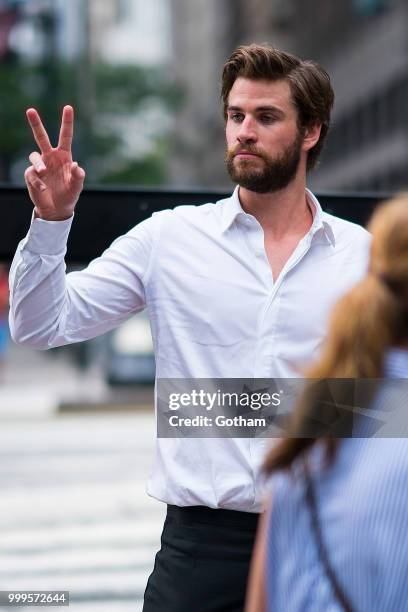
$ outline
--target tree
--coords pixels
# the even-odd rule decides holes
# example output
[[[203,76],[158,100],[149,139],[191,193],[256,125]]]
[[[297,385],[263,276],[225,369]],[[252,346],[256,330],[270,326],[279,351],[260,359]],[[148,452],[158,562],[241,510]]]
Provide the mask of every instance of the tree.
[[[9,181],[12,167],[18,160],[26,158],[33,148],[31,133],[24,120],[26,108],[32,106],[38,108],[50,134],[56,140],[60,121],[60,108],[67,103],[72,104],[76,111],[74,154],[87,171],[89,181],[152,184],[162,183],[166,179],[165,156],[167,148],[166,144],[171,134],[170,121],[163,120],[163,129],[145,136],[151,143],[136,157],[131,156],[129,149],[129,131],[125,128],[137,119],[143,125],[143,119],[153,107],[164,118],[170,116],[182,99],[181,93],[170,81],[164,69],[154,69],[131,65],[116,66],[100,63],[90,65],[89,72],[91,99],[81,99],[81,91],[78,85],[78,71],[76,65],[59,62],[29,65],[14,61],[0,64],[0,89],[2,93],[0,104],[0,181]]]

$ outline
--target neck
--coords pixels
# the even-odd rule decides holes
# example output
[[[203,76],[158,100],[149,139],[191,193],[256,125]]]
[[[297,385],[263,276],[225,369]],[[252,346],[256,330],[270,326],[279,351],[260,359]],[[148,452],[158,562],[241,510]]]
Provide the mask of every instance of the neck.
[[[266,234],[272,235],[277,239],[287,235],[298,234],[304,235],[310,228],[313,221],[313,217],[307,202],[305,190],[306,185],[304,176],[296,176],[293,182],[284,189],[276,192],[270,193],[259,194],[241,187],[239,189],[239,197],[241,205],[244,211],[254,216],[258,221]]]

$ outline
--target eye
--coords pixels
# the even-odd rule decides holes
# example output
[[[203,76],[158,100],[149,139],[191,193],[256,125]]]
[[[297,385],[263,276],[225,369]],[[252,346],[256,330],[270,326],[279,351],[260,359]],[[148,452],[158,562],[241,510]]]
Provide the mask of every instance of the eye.
[[[241,113],[231,113],[229,116],[230,120],[236,123],[240,123],[244,118],[244,115]]]
[[[269,124],[270,124],[277,120],[276,119],[273,115],[267,114],[263,114],[260,116],[260,120],[262,123]]]

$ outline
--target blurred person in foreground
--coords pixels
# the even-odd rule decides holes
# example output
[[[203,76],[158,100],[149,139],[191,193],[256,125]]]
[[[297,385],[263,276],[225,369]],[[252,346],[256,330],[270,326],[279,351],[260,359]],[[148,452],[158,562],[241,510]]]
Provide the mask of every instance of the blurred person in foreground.
[[[305,61],[266,45],[251,45],[238,48],[225,63],[222,78],[222,95],[227,144],[226,165],[237,186],[230,198],[200,206],[182,206],[156,213],[119,238],[83,271],[65,274],[64,255],[75,206],[83,186],[85,171],[72,160],[73,108],[65,106],[58,146],[54,148],[36,110],[26,112],[40,151],[33,152],[25,176],[35,213],[27,236],[19,245],[11,268],[11,331],[15,341],[41,349],[85,340],[112,329],[138,311],[148,308],[155,350],[157,378],[173,379],[296,377],[300,366],[318,354],[331,305],[365,273],[370,236],[363,228],[323,212],[316,197],[306,187],[306,175],[316,164],[329,127],[333,93],[328,74],[313,61]],[[144,612],[243,610],[250,558],[263,497],[260,469],[268,445],[266,439],[226,438],[175,438],[157,439],[155,462],[147,486],[148,494],[168,505],[160,550],[145,593]]]
[[[401,437],[408,431],[408,382],[400,379],[408,379],[408,194],[387,202],[376,210],[369,226],[373,236],[369,274],[338,302],[332,314],[328,335],[320,358],[307,374],[312,379],[377,379],[366,414],[370,419],[381,413],[390,415],[392,427],[383,437],[315,438],[299,437],[313,419],[319,421],[319,402],[325,397],[312,381],[301,398],[293,415],[292,436],[282,440],[270,451],[264,466],[266,473],[274,475],[272,482],[271,508],[265,513],[260,526],[252,568],[247,611],[298,612],[336,610],[371,612],[408,610],[408,439]],[[353,435],[365,435],[366,427],[361,413],[356,415]]]

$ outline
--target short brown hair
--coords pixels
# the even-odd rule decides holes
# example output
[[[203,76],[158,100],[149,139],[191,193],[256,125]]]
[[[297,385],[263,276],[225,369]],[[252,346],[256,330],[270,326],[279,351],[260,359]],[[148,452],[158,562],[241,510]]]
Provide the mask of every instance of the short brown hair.
[[[298,112],[298,124],[300,131],[315,124],[321,124],[321,133],[317,144],[308,152],[307,167],[308,171],[315,166],[328,131],[330,122],[330,115],[334,100],[334,95],[329,76],[318,64],[310,60],[303,60],[291,54],[279,50],[267,44],[252,44],[245,46],[240,46],[235,50],[224,65],[222,75],[222,88],[221,95],[223,103],[224,118],[227,119],[227,111],[229,94],[236,79],[240,77],[256,80],[287,80],[290,86],[293,102]]]

